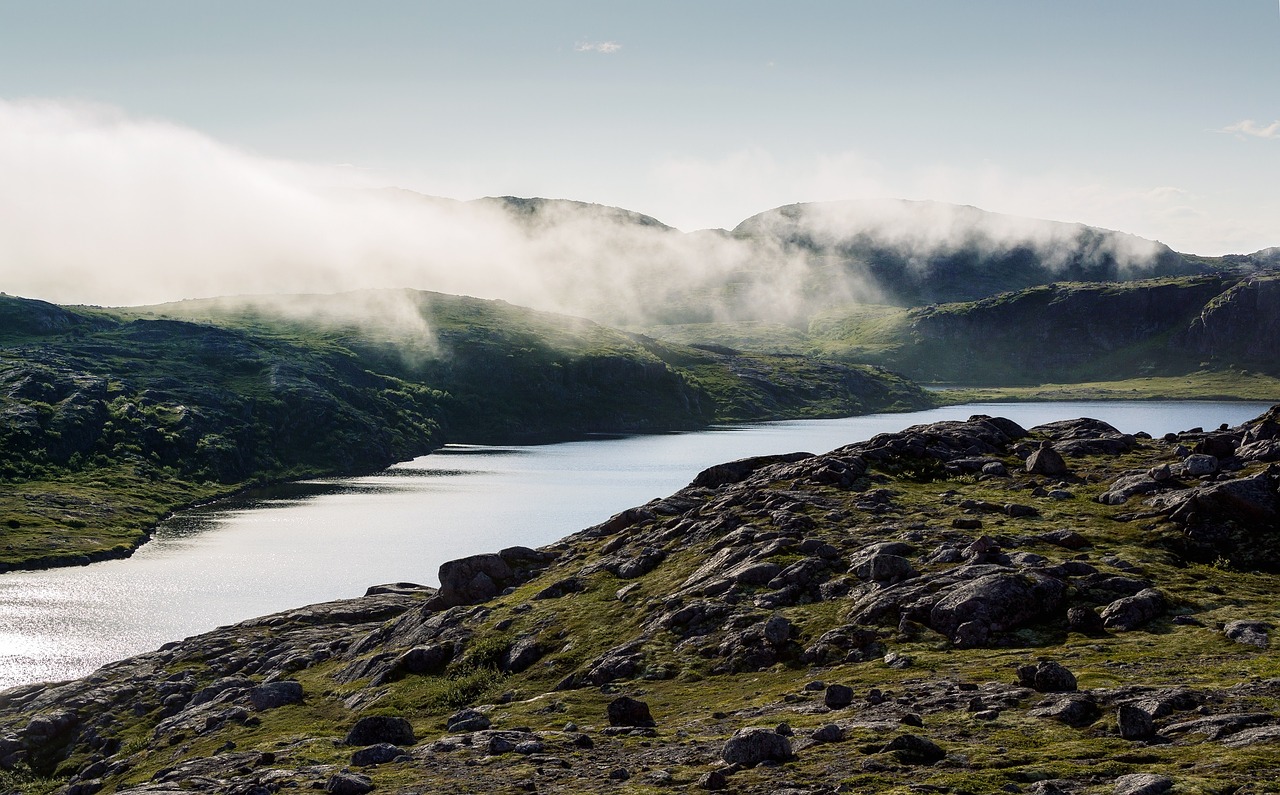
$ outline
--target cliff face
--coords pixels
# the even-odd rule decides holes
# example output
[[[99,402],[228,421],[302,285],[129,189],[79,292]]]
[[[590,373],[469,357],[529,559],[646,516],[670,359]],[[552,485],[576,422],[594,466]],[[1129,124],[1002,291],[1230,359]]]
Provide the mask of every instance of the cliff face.
[[[105,668],[82,681],[21,686],[0,694],[0,783],[31,792],[269,792],[308,787],[333,792],[586,792],[729,788],[741,793],[883,791],[925,787],[958,791],[1121,792],[1184,790],[1262,792],[1279,776],[1280,688],[1272,646],[1280,560],[1280,485],[1270,463],[1280,459],[1279,407],[1240,428],[1185,432],[1157,440],[1084,418],[1027,429],[993,416],[915,427],[819,455],[799,453],[731,462],[705,470],[678,493],[629,510],[540,550],[515,547],[446,563],[437,589],[402,583],[372,588],[364,598],[303,608],[226,627]]]
[[[918,309],[910,312],[909,342],[894,359],[904,372],[916,377],[948,381],[1029,382],[1092,380],[1153,374],[1173,366],[1189,364],[1183,348],[1170,343],[1231,283],[1219,276],[1167,281],[1142,282],[1124,285],[1052,284],[975,302]]]
[[[1191,323],[1181,341],[1202,356],[1210,360],[1251,367],[1271,373],[1280,372],[1280,361],[1276,355],[1275,341],[1280,338],[1280,276],[1253,277],[1232,287],[1208,303]]]

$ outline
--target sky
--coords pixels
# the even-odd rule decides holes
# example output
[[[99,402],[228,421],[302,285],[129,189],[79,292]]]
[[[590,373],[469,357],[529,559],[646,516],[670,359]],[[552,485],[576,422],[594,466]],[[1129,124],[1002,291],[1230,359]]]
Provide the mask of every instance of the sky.
[[[1280,244],[1280,8],[1275,0],[1033,0],[764,2],[719,0],[631,3],[548,1],[355,3],[312,0],[173,2],[166,0],[0,0],[0,215],[0,272],[73,255],[41,255],[67,237],[83,240],[78,257],[114,243],[101,232],[100,203],[116,228],[149,215],[157,225],[183,226],[210,209],[190,197],[223,190],[231,213],[246,183],[279,191],[389,185],[463,200],[489,195],[545,196],[627,207],[685,230],[733,226],[750,215],[791,202],[863,198],[928,199],[1127,231],[1196,254],[1242,253]]]

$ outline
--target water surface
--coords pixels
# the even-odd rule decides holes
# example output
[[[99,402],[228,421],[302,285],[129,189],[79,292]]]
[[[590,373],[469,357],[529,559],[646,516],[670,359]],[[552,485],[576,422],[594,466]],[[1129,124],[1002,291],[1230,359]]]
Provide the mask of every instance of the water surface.
[[[616,512],[678,490],[707,466],[741,457],[803,450],[816,453],[913,425],[979,413],[1006,416],[1026,426],[1086,415],[1107,421],[1124,431],[1158,434],[1201,426],[1234,425],[1263,413],[1267,403],[1085,401],[1046,403],[972,404],[912,413],[871,415],[844,419],[780,422],[691,433],[639,436],[524,447],[452,446],[368,477],[306,481],[187,512],[162,524],[151,541],[130,558],[65,569],[0,574],[0,688],[31,681],[82,676],[102,664],[225,624],[314,602],[361,595],[371,584],[404,581],[435,585],[438,566],[446,560],[514,545],[539,546],[601,521]]]

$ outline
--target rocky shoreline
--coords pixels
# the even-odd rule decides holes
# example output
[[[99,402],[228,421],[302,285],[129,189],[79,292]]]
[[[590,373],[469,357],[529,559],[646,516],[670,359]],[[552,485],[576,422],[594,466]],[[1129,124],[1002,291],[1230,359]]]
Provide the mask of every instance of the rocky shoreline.
[[[362,598],[300,608],[226,627],[111,665],[75,682],[28,685],[0,692],[0,792],[227,792],[259,795],[297,788],[337,792],[663,792],[822,793],[874,791],[1089,793],[1274,792],[1280,772],[1280,662],[1270,648],[1280,613],[1280,417],[1280,407],[1245,425],[1150,438],[1085,418],[1024,429],[1009,420],[982,416],[907,429],[822,454],[769,456],[711,467],[678,493],[629,510],[542,549],[513,548],[445,563],[438,590],[410,584],[378,585]]]

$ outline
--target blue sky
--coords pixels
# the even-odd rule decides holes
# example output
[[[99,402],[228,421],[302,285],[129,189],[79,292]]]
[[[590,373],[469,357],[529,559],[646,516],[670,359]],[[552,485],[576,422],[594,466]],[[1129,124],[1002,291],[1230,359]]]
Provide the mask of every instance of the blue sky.
[[[501,194],[552,196],[626,206],[686,229],[734,225],[750,214],[788,202],[878,196],[954,201],[999,211],[1096,224],[1162,240],[1180,250],[1216,254],[1280,244],[1280,11],[1275,0],[1163,0],[803,2],[321,2],[16,2],[0,0],[0,100],[25,106],[106,105],[128,123],[161,121],[251,158],[332,169],[336,180],[395,185],[456,198]]]

